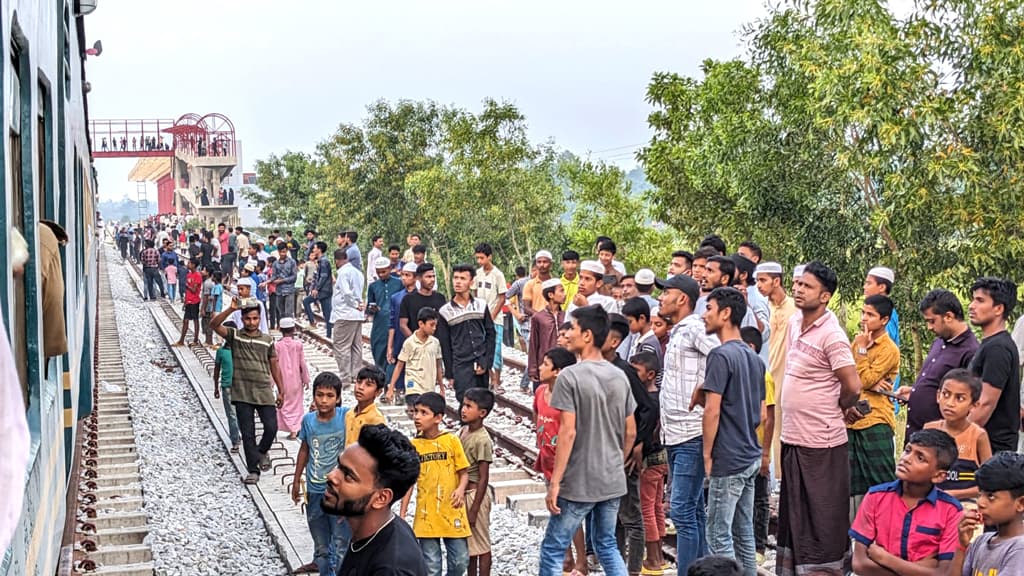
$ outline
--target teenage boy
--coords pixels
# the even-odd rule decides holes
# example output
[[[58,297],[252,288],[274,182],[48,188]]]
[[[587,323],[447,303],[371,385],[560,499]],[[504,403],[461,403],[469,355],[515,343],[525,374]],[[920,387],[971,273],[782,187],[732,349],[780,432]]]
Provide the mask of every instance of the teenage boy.
[[[653,408],[653,416],[655,423],[654,433],[642,443],[642,464],[637,464],[640,469],[640,499],[644,530],[646,552],[641,573],[649,574],[664,570],[664,560],[660,543],[666,534],[665,515],[663,503],[665,484],[668,472],[667,453],[662,445],[657,429],[659,413],[659,393],[657,381],[661,368],[657,355],[645,351],[634,354],[629,363],[636,371],[638,378],[645,388],[648,400]]]
[[[400,278],[403,288],[391,296],[389,325],[388,330],[387,353],[388,368],[387,379],[390,382],[396,369],[397,356],[402,349],[406,337],[400,328],[400,313],[401,303],[407,295],[417,290],[416,271],[417,265],[410,263],[406,263],[401,267]],[[399,373],[399,381],[403,387],[398,390],[404,393],[404,374]]]
[[[937,488],[957,456],[957,447],[951,436],[939,430],[921,430],[911,437],[896,467],[897,480],[873,487],[865,497],[849,532],[854,541],[853,570],[860,576],[878,576],[896,574],[903,576],[947,574],[950,563],[958,549],[958,522],[962,508],[956,499]]]
[[[321,576],[333,575],[345,556],[351,536],[351,531],[344,518],[327,515],[321,505],[324,500],[329,474],[338,462],[338,458],[346,445],[346,421],[349,410],[340,406],[341,380],[332,372],[322,372],[313,381],[313,391],[315,411],[307,413],[303,418],[299,434],[301,444],[297,457],[291,496],[296,505],[300,502],[300,479],[305,471],[306,513],[308,526],[314,542],[314,561]]]
[[[468,538],[472,536],[465,505],[465,493],[469,481],[468,470],[469,464],[458,437],[440,429],[445,410],[445,399],[437,393],[428,392],[417,397],[413,419],[417,434],[411,441],[419,453],[421,469],[416,488],[417,500],[413,530],[419,540],[429,576],[441,576],[441,548],[443,540],[447,561],[447,574],[451,576],[465,575],[468,565]],[[411,497],[411,492],[402,499],[399,516],[405,518]]]
[[[619,307],[617,302],[610,296],[602,294],[601,290],[604,285],[604,274],[605,268],[599,261],[588,260],[582,262],[580,266],[580,278],[578,292],[567,308],[566,312],[571,314],[574,310],[582,306],[599,305],[608,313],[617,312]]]
[[[636,436],[636,428],[633,413],[636,407],[625,374],[602,357],[602,348],[608,335],[608,315],[600,306],[586,306],[574,312],[568,339],[569,350],[579,356],[580,362],[563,370],[557,380],[550,406],[561,411],[554,469],[548,489],[546,504],[551,516],[541,545],[540,574],[544,576],[558,576],[561,572],[565,551],[584,517],[593,512],[591,539],[607,576],[625,575],[625,564],[617,549],[615,538],[615,525],[620,500],[626,493],[625,474],[608,474],[608,470],[622,470]],[[584,424],[577,429],[577,420]]]
[[[434,290],[436,283],[436,273],[433,263],[424,263],[417,265],[415,272],[415,290],[408,293],[401,300],[399,311],[399,329],[404,337],[408,338],[416,328],[419,310],[425,307],[429,307],[439,311],[447,302],[445,295]],[[397,352],[401,347],[393,349]]]
[[[570,302],[574,299],[579,287],[579,277],[578,272],[580,257],[576,251],[568,250],[562,253],[561,258],[562,274],[560,278],[565,294],[562,306],[563,311],[567,308]]]
[[[197,270],[199,260],[193,259],[188,260],[188,273],[185,280],[184,304],[184,313],[180,338],[174,346],[184,346],[190,320],[193,324],[193,344],[198,344],[200,330],[199,313],[201,298],[200,294],[203,278]]]
[[[564,284],[558,279],[552,278],[542,283],[542,295],[546,303],[545,308],[539,310],[529,318],[531,337],[527,345],[527,373],[535,391],[540,381],[539,368],[543,355],[557,345],[558,329],[564,321],[565,315],[562,309],[566,299]]]
[[[860,330],[851,344],[862,389],[858,409],[849,411],[846,416],[849,444],[850,488],[850,516],[852,521],[863,497],[870,487],[894,480],[893,469],[895,414],[891,398],[885,395],[892,392],[900,361],[900,351],[887,332],[886,326],[893,309],[892,301],[885,295],[874,295],[866,298],[862,306]]]
[[[386,418],[375,403],[384,388],[384,372],[375,366],[365,366],[358,371],[353,392],[356,402],[356,406],[345,414],[345,425],[347,442],[353,442],[358,439],[360,430],[364,426],[378,424],[387,424]]]
[[[266,311],[263,303],[259,301],[252,296],[252,290],[255,282],[249,278],[241,278],[236,282],[237,296],[241,301],[243,307],[251,307],[256,308],[259,312],[259,323],[258,327],[261,332],[265,334],[269,334],[269,330]],[[238,326],[242,325],[241,311],[237,311],[231,316],[231,320]]]
[[[244,480],[246,484],[258,484],[261,471],[269,470],[271,465],[268,454],[277,434],[277,419],[276,408],[282,404],[284,397],[283,379],[279,367],[273,339],[259,330],[260,310],[250,305],[242,309],[241,301],[236,298],[211,321],[211,328],[226,341],[224,346],[232,350],[232,399],[238,418],[248,473]],[[221,325],[233,312],[241,310],[243,330],[227,328]],[[258,415],[263,427],[263,433],[258,445],[255,436],[255,415]],[[276,398],[271,382],[277,387]]]
[[[436,309],[426,307],[419,310],[417,321],[418,326],[413,335],[404,341],[401,351],[398,355],[397,362],[387,392],[386,398],[389,403],[393,402],[399,378],[404,375],[404,381],[401,388],[404,392],[407,405],[411,411],[419,394],[437,390],[444,396],[445,392],[442,377],[443,371],[441,347],[434,334],[437,328],[438,316]]]
[[[493,409],[495,396],[492,391],[482,388],[472,388],[465,393],[461,409],[461,419],[464,425],[460,433],[460,438],[469,466],[467,472],[469,480],[466,491],[466,503],[468,520],[472,533],[468,541],[469,559],[469,576],[491,576],[491,545],[489,529],[490,524],[491,494],[489,488],[489,468],[493,458],[493,444],[489,434],[482,423]]]
[[[392,273],[390,261],[385,257],[380,257],[375,260],[370,261],[375,278],[367,289],[367,297],[366,316],[372,318],[370,342],[375,365],[383,370],[389,370],[388,353],[388,334],[390,325],[392,296],[403,291],[402,282],[397,275]]]
[[[660,385],[660,367],[663,360],[663,353],[657,337],[654,333],[651,323],[651,307],[648,301],[642,297],[636,297],[625,301],[622,308],[622,314],[628,321],[631,334],[635,335],[633,345],[628,355],[627,360],[631,359],[634,355],[643,352],[649,352],[655,354],[659,363],[659,387]]]
[[[1024,455],[1011,452],[1000,452],[977,470],[977,480],[980,490],[976,511],[964,513],[958,528],[959,538],[959,547],[953,559],[950,574],[969,576],[994,576],[1024,573]],[[994,531],[985,533],[977,537],[977,531],[982,525],[992,527]]]
[[[231,398],[231,386],[233,375],[232,353],[229,348],[221,347],[216,351],[213,377],[214,387],[214,399],[222,398],[224,411],[228,422],[229,434],[232,445],[231,452],[238,453],[241,440],[237,417]],[[234,329],[238,327],[230,320],[223,323],[224,328]]]
[[[475,255],[476,261],[479,266],[473,281],[473,295],[484,300],[489,307],[493,322],[495,333],[495,350],[491,373],[491,386],[496,390],[500,389],[500,378],[502,367],[502,349],[504,322],[502,308],[505,303],[505,294],[507,290],[507,283],[501,270],[494,266],[492,259],[493,251],[492,247],[486,243],[481,243],[475,247]]]
[[[770,466],[775,414],[775,386],[771,373],[766,367],[764,382],[764,393],[765,412],[757,430],[758,441],[762,449],[761,465],[754,482],[754,538],[758,566],[762,564],[767,547],[770,513]],[[764,342],[760,331],[749,325],[741,329],[740,335],[744,343],[757,354],[762,350]]]
[[[756,430],[765,409],[765,367],[763,362],[740,338],[740,324],[748,309],[744,296],[737,288],[717,287],[708,295],[706,311],[703,316],[707,333],[715,335],[722,344],[708,354],[705,380],[701,389],[703,393],[703,437],[704,471],[709,477],[707,538],[709,550],[712,554],[736,558],[743,565],[747,576],[756,576],[757,568],[753,529],[754,480],[760,469],[762,451],[757,439]]]
[[[765,345],[768,349],[768,369],[776,386],[773,401],[776,406],[771,450],[775,457],[775,476],[781,475],[781,446],[779,441],[781,429],[780,399],[779,394],[785,373],[785,365],[789,342],[789,321],[796,310],[793,298],[788,295],[782,283],[783,271],[781,264],[774,262],[761,262],[755,270],[756,290],[768,299],[770,313],[768,342],[762,342],[762,352]]]
[[[943,379],[939,392],[938,399],[942,407],[943,419],[925,424],[926,429],[939,429],[953,437],[958,449],[958,458],[950,469],[946,479],[938,487],[962,501],[977,499],[979,492],[975,476],[980,465],[992,457],[992,453],[987,433],[984,429],[969,420],[970,413],[976,407],[981,395],[982,387],[981,381],[967,370],[958,368],[950,371]]]
[[[968,308],[971,323],[980,328],[983,339],[969,367],[974,375],[980,377],[983,383],[982,395],[977,408],[972,411],[972,420],[985,428],[989,435],[993,452],[1016,451],[1018,443],[1018,431],[1021,425],[1020,408],[1020,370],[1018,349],[1006,328],[1006,322],[1013,310],[1017,296],[1017,286],[1010,280],[988,277],[984,277],[977,280],[971,288],[972,298]]]
[[[444,376],[452,382],[459,404],[467,390],[474,387],[488,388],[490,381],[488,374],[494,363],[496,333],[490,310],[483,299],[472,297],[470,293],[474,270],[470,265],[457,265],[452,268],[452,279],[453,297],[438,310],[439,315],[437,338],[441,346],[445,369]]]

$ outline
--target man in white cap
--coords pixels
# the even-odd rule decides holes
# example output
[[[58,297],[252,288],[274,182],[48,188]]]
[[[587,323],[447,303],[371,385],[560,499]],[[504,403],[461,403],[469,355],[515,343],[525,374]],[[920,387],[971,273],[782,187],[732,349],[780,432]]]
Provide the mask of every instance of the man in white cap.
[[[652,295],[656,279],[654,272],[647,268],[641,268],[635,273],[634,280],[637,288],[638,296],[646,300],[651,308],[659,306],[658,300]]]
[[[388,335],[391,315],[391,296],[403,291],[402,283],[398,276],[391,273],[391,263],[389,257],[379,256],[371,262],[372,270],[375,274],[374,280],[367,289],[366,315],[372,318],[371,339],[371,348],[375,364],[379,368],[385,371],[388,365],[387,358]]]
[[[775,383],[775,429],[772,435],[776,477],[781,473],[780,450],[779,436],[781,431],[780,400],[781,385],[785,372],[786,356],[788,349],[789,321],[796,309],[792,297],[788,296],[782,284],[783,268],[778,262],[765,262],[758,265],[755,272],[757,290],[769,301],[770,315],[769,325],[771,329],[767,345],[768,353],[768,369]]]
[[[560,279],[552,278],[542,283],[542,294],[547,304],[545,308],[535,313],[530,320],[530,331],[531,337],[527,346],[527,370],[533,391],[540,386],[539,368],[545,353],[557,345],[559,327],[565,322],[565,314],[562,310],[562,305],[566,298],[565,288]]]
[[[619,305],[612,297],[599,293],[603,283],[605,268],[599,261],[587,260],[581,263],[579,288],[576,296],[568,308],[566,313],[570,313],[577,308],[589,305],[599,305],[609,313],[618,313]]]
[[[230,319],[237,326],[243,326],[241,308],[258,307],[260,311],[260,317],[259,330],[264,334],[269,334],[269,330],[267,320],[267,314],[263,303],[253,296],[254,282],[251,278],[244,277],[239,279],[236,283],[238,298],[242,301],[240,309],[235,310]]]
[[[869,270],[865,278],[863,286],[863,296],[866,298],[875,295],[884,295],[891,298],[891,293],[895,279],[894,271],[890,268],[878,266]],[[894,307],[891,317],[886,327],[887,333],[897,346],[900,346],[899,323],[898,313]]]
[[[397,363],[397,357],[403,346],[406,338],[400,327],[400,313],[401,303],[406,295],[416,290],[416,273],[417,265],[413,262],[406,262],[402,267],[400,277],[402,289],[395,293],[390,298],[389,324],[386,356],[387,360],[386,381],[390,383]],[[404,374],[400,374],[397,385],[399,392],[404,394],[405,386]]]
[[[541,285],[546,281],[552,277],[551,272],[553,257],[550,251],[546,250],[539,250],[535,255],[534,260],[537,271],[537,275],[526,283],[523,289],[522,299],[524,312],[527,319],[537,311],[544,308],[544,303]]]

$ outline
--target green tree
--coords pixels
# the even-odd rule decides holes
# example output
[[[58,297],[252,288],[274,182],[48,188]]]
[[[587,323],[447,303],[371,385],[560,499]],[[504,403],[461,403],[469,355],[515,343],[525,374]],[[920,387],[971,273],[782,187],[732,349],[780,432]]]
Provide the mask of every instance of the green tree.
[[[289,151],[280,156],[272,155],[266,160],[257,160],[255,164],[257,179],[257,185],[266,194],[251,193],[244,187],[242,191],[248,198],[260,207],[260,218],[268,224],[281,225],[307,224],[315,227],[319,225],[318,212],[312,210],[312,200],[320,187],[322,173],[318,162],[308,154]]]

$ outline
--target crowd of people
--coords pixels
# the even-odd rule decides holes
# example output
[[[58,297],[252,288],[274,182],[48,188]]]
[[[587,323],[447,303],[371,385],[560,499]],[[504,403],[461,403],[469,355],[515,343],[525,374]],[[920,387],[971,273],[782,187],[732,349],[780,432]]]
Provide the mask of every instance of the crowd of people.
[[[861,301],[853,338],[830,307],[839,283],[834,270],[817,260],[790,269],[763,258],[760,246],[746,241],[731,255],[721,237],[708,236],[694,252],[674,251],[662,277],[647,268],[628,273],[611,238],[597,238],[592,260],[564,250],[556,274],[553,253],[541,249],[510,285],[493,261],[494,248],[485,242],[474,247],[476,263],[451,266],[451,297],[437,291],[437,273],[417,235],[409,235],[405,252],[375,235],[364,265],[356,231],[338,233],[333,250],[310,228],[301,242],[289,231],[273,234],[266,245],[222,224],[216,230],[192,232],[183,246],[175,230],[143,231],[143,248],[134,257],[143,264],[147,298],[182,297],[186,309],[180,339],[214,345],[213,333],[225,342],[217,352],[216,392],[223,395],[235,448],[244,450],[248,483],[257,483],[278,428],[301,440],[293,498],[306,498],[308,523],[315,542],[315,569],[322,574],[440,574],[491,573],[488,478],[494,447],[483,423],[502,390],[500,368],[505,326],[512,326],[528,358],[521,388],[533,395],[538,454],[536,467],[548,483],[546,505],[551,515],[539,550],[542,576],[602,571],[609,576],[665,573],[660,542],[674,529],[678,571],[693,574],[757,574],[768,548],[772,496],[777,496],[776,574],[1024,574],[1024,457],[1017,453],[1022,410],[1020,349],[1024,344],[1024,322],[1008,333],[1018,287],[1006,278],[981,277],[971,286],[967,314],[955,293],[939,288],[924,295],[916,311],[936,337],[914,382],[900,382],[899,316],[890,295],[897,273],[881,265],[865,272]],[[302,406],[302,387],[310,382],[294,330],[322,322],[331,340],[338,371],[313,378],[314,410]],[[411,441],[389,428],[376,402],[403,403],[418,432]],[[461,428],[453,434],[443,423],[449,389],[460,411]],[[362,326],[370,321],[374,367],[362,366]],[[411,530],[403,521],[413,493],[417,497]],[[357,404],[340,407],[341,391],[352,388]],[[898,430],[897,410],[906,411],[906,430]],[[255,438],[256,417],[263,423],[263,438]]]

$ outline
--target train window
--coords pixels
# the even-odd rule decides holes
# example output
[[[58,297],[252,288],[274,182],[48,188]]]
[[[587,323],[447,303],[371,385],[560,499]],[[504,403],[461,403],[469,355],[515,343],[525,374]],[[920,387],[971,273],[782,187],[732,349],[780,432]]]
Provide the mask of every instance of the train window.
[[[36,211],[42,211],[46,219],[53,220],[51,194],[49,188],[51,180],[52,162],[51,144],[49,131],[50,115],[50,102],[49,93],[46,86],[43,82],[39,82],[37,91],[38,99],[38,113],[36,125],[37,132],[36,145],[37,156],[35,162],[37,179],[36,194],[37,192]]]
[[[25,236],[24,219],[24,201],[21,126],[22,111],[24,106],[20,71],[22,58],[16,44],[12,44],[11,51],[9,90],[13,101],[10,112],[10,128],[8,150],[10,164],[11,186],[8,195],[11,217],[10,224]],[[13,280],[14,301],[11,310],[11,339],[14,350],[19,378],[27,404],[29,396],[28,379],[27,318],[26,307],[25,275]]]
[[[71,85],[70,46],[70,24],[69,7],[65,3],[63,17],[63,56],[62,63],[64,87],[64,95],[66,99],[70,99]]]

